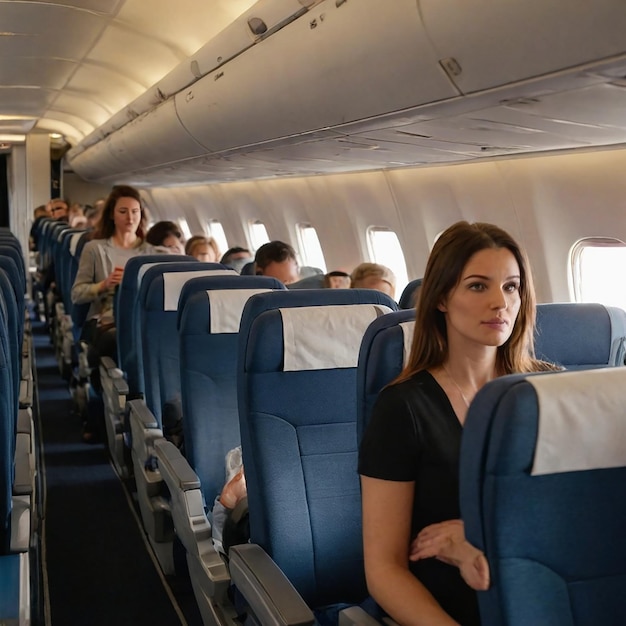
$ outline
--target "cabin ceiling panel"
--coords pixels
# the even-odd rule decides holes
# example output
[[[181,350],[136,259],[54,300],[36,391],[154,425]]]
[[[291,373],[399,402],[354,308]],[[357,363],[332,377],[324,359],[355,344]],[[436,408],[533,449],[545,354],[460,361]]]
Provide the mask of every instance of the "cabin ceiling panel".
[[[61,89],[77,66],[75,61],[67,59],[60,59],[29,57],[12,58],[11,63],[4,63],[0,65],[0,86],[32,86],[40,88]]]

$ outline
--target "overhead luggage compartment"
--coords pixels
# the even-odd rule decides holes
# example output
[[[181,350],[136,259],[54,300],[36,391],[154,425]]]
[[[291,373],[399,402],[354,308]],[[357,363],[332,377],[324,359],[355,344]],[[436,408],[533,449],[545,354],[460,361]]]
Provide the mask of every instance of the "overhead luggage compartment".
[[[348,1],[326,0],[297,20],[176,95],[176,109],[183,124],[192,136],[211,151],[229,150],[270,140],[308,132],[396,111],[409,107],[453,97],[459,94],[441,69],[420,21],[415,0],[368,0]]]
[[[556,72],[622,54],[626,51],[626,2],[621,0],[464,0],[419,0],[420,12],[425,28],[437,52],[437,57],[451,68],[451,78],[463,93],[472,93]]]

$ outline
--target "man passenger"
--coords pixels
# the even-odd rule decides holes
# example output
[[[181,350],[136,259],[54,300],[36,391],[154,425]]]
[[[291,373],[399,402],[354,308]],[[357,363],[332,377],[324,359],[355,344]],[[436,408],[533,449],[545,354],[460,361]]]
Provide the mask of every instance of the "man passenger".
[[[255,257],[256,275],[270,276],[276,278],[286,285],[296,282],[300,279],[296,253],[292,246],[286,243],[279,241],[272,241],[261,246],[257,251]]]

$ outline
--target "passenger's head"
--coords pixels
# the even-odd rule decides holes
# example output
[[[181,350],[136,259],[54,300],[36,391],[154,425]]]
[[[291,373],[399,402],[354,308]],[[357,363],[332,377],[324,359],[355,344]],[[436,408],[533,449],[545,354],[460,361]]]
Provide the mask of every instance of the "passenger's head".
[[[48,211],[51,217],[57,220],[62,221],[68,221],[69,206],[67,201],[61,198],[54,198],[49,201],[48,206]]]
[[[106,199],[102,198],[96,201],[93,206],[91,205],[86,205],[84,211],[85,216],[87,220],[87,228],[95,228],[99,221],[101,217],[103,211],[106,204]]]
[[[341,271],[331,271],[324,275],[323,284],[325,288],[330,288],[334,289],[343,288],[350,288],[351,282],[351,278],[349,274],[345,272]]]
[[[224,254],[220,260],[222,264],[232,268],[236,271],[240,273],[243,266],[252,261],[253,261],[253,256],[247,248],[237,246],[231,248]]]
[[[373,263],[362,263],[354,269],[351,275],[351,288],[357,288],[376,289],[394,298],[395,294],[396,278],[392,271],[384,265]]]
[[[50,215],[46,206],[47,205],[41,205],[34,209],[33,219],[35,220],[39,218],[46,217],[50,216]]]
[[[255,257],[256,274],[274,277],[287,285],[299,280],[298,264],[295,251],[289,244],[279,241],[272,241],[261,246],[257,251]]]
[[[203,262],[212,262],[217,263],[220,257],[220,252],[214,237],[196,236],[191,237],[187,242],[185,246],[185,254],[192,256]]]
[[[93,239],[107,239],[116,234],[120,235],[134,232],[140,239],[144,237],[143,223],[144,207],[138,190],[130,186],[124,185],[118,185],[113,188],[106,201],[93,235]]]
[[[484,223],[469,223],[462,221],[451,226],[438,238],[428,259],[417,308],[416,329],[408,364],[401,377],[406,378],[416,371],[441,365],[448,359],[448,341],[451,333],[464,336],[467,340],[497,347],[496,367],[499,374],[533,371],[534,356],[533,341],[535,314],[535,297],[532,277],[526,256],[517,243],[509,234],[495,225]]]
[[[175,254],[185,254],[185,243],[183,235],[178,225],[172,221],[161,221],[156,223],[151,227],[146,236],[146,241],[155,246],[161,246],[167,248],[170,253]]]

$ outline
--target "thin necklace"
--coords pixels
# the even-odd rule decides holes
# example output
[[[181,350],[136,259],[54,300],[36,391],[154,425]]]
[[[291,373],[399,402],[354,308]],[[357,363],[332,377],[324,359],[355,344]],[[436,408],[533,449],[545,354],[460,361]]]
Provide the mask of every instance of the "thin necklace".
[[[470,403],[460,387],[456,381],[452,376],[444,363],[442,366],[447,375],[459,392],[466,406],[466,408],[469,408]]]

